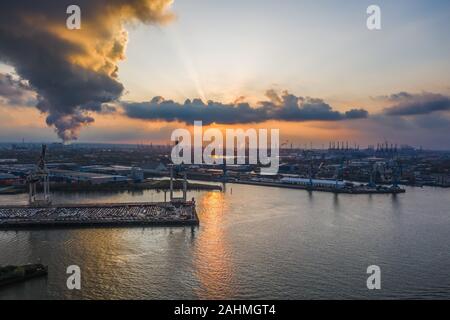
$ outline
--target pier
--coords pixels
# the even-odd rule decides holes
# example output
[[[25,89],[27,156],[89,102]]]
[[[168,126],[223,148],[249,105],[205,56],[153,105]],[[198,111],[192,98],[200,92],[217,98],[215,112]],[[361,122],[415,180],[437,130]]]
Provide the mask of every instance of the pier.
[[[170,201],[158,202],[100,204],[74,204],[54,205],[51,198],[49,180],[49,173],[45,161],[46,146],[43,146],[41,156],[36,170],[28,177],[29,193],[29,204],[20,206],[0,206],[0,229],[42,228],[49,227],[119,227],[142,226],[196,226],[200,224],[196,211],[195,200],[187,201],[187,181],[186,174],[184,174],[182,197],[174,197],[174,167],[170,166]],[[41,184],[42,192],[38,191]]]
[[[45,227],[119,227],[142,226],[195,226],[199,225],[199,220],[195,208],[195,202],[182,202],[178,203],[133,203],[72,205],[41,207],[25,206],[0,206],[0,229],[44,228]]]
[[[379,186],[375,187],[363,186],[347,186],[343,185],[338,187],[333,184],[310,184],[290,183],[286,183],[271,181],[242,180],[236,180],[231,183],[261,186],[281,188],[296,189],[311,191],[327,192],[339,194],[398,194],[405,193],[405,189],[398,187],[389,187]]]
[[[47,276],[48,272],[48,267],[41,264],[28,264],[30,265],[16,266],[10,266],[0,267],[0,287],[16,283],[21,282],[34,278]]]

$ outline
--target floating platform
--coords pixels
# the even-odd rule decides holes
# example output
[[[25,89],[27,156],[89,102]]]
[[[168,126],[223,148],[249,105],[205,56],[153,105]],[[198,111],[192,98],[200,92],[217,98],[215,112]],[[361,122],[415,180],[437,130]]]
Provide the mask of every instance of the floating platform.
[[[383,187],[371,188],[364,186],[345,187],[337,188],[334,187],[312,186],[297,184],[293,184],[274,182],[261,181],[241,180],[237,180],[235,181],[231,181],[231,183],[251,185],[260,186],[272,187],[293,189],[297,189],[310,191],[314,191],[347,194],[397,194],[404,193],[407,191],[405,189],[399,188]]]
[[[47,276],[48,272],[48,267],[41,264],[29,264],[31,265],[16,266],[12,266],[0,267],[0,287],[2,286],[25,281],[29,279],[40,277]]]
[[[195,202],[175,202],[173,203],[130,203],[108,204],[83,204],[40,207],[26,206],[0,206],[0,229],[56,228],[61,227],[123,227],[164,226],[195,226],[199,225],[199,221],[195,207]]]

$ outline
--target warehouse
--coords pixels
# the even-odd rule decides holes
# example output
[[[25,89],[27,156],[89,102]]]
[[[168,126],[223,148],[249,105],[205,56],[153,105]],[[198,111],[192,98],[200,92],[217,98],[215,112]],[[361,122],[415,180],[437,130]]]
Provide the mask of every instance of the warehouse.
[[[117,183],[129,181],[127,177],[119,175],[114,175],[93,173],[73,171],[67,170],[61,170],[53,169],[55,170],[50,170],[50,174],[51,180],[55,181],[60,181],[79,182],[95,184]]]

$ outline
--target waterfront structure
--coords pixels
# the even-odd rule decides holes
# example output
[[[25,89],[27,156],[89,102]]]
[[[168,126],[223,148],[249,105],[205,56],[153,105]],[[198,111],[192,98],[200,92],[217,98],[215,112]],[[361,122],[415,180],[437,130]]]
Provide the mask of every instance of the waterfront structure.
[[[169,167],[170,173],[170,201],[173,202],[186,202],[187,198],[187,174],[186,170],[183,170],[183,192],[182,197],[175,197],[174,194],[173,184],[174,174],[174,165],[170,165]]]
[[[281,183],[298,185],[306,187],[318,188],[332,188],[341,189],[345,187],[346,183],[343,181],[336,180],[316,179],[306,178],[288,177],[284,177],[280,179]]]
[[[111,226],[119,227],[134,226],[151,226],[166,225],[171,226],[198,225],[199,223],[195,208],[195,202],[189,202],[167,203],[133,203],[70,205],[41,207],[21,206],[0,206],[0,229],[40,228],[45,227],[88,227]]]
[[[48,268],[41,264],[28,264],[30,265],[16,266],[10,266],[0,267],[0,286],[8,285],[13,283],[25,281],[33,278],[45,276],[48,274]]]
[[[58,180],[58,179],[73,182],[80,183],[101,184],[112,183],[127,182],[129,177],[119,175],[101,174],[99,173],[83,172],[67,170],[54,169],[50,171],[50,175],[53,179]]]
[[[111,226],[121,227],[130,226],[153,226],[166,225],[173,226],[198,225],[199,221],[196,212],[194,199],[187,201],[187,176],[184,170],[183,196],[179,198],[173,196],[173,166],[171,166],[170,195],[171,193],[170,203],[134,203],[100,204],[51,205],[49,181],[50,177],[78,182],[88,182],[94,184],[117,182],[128,182],[128,178],[124,176],[56,169],[48,170],[45,160],[46,146],[43,144],[41,155],[37,167],[27,178],[29,185],[29,204],[22,206],[0,206],[0,229],[40,228],[47,227],[88,227]],[[39,195],[37,186],[43,184],[43,193]]]
[[[29,187],[29,202],[30,206],[47,206],[51,204],[50,190],[49,177],[49,172],[46,165],[45,161],[45,157],[47,148],[46,145],[42,145],[42,149],[39,161],[35,171],[28,176],[27,180]],[[38,185],[42,185],[43,190],[41,194],[38,191]]]
[[[144,172],[146,173],[158,175],[167,174],[168,169],[166,165],[165,166],[162,162],[156,161],[146,161],[141,167]]]
[[[0,173],[0,186],[5,185],[7,185],[6,186],[15,184],[19,179],[20,178],[16,176],[11,174],[5,173]]]
[[[92,165],[88,166],[84,166],[79,169],[80,172],[95,173],[105,175],[116,176],[116,177],[120,176],[127,177],[132,180],[136,182],[142,182],[144,179],[144,171],[139,167],[133,166],[111,165]]]

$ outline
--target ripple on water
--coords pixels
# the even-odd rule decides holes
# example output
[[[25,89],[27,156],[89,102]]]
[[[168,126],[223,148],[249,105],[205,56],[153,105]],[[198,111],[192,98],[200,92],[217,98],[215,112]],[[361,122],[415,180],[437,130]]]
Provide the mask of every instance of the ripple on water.
[[[196,197],[201,224],[199,228],[165,228],[36,230],[15,232],[0,231],[0,264],[34,262],[39,259],[49,265],[50,273],[47,281],[34,281],[0,291],[0,298],[57,298],[115,299],[126,298],[144,299],[209,298],[285,299],[386,298],[431,298],[450,299],[450,280],[448,276],[450,232],[450,189],[408,189],[406,194],[395,197],[336,195],[325,193],[309,193],[304,191],[239,185],[232,185],[233,192],[195,192],[188,195]],[[133,202],[163,199],[163,195],[150,190],[139,194],[124,193],[114,194],[55,194],[56,202]],[[79,292],[70,292],[65,288],[66,278],[65,268],[71,264],[81,265],[84,289]],[[382,290],[376,293],[366,290],[366,269],[371,263],[382,267]],[[0,204],[10,203],[14,198],[0,196]]]

